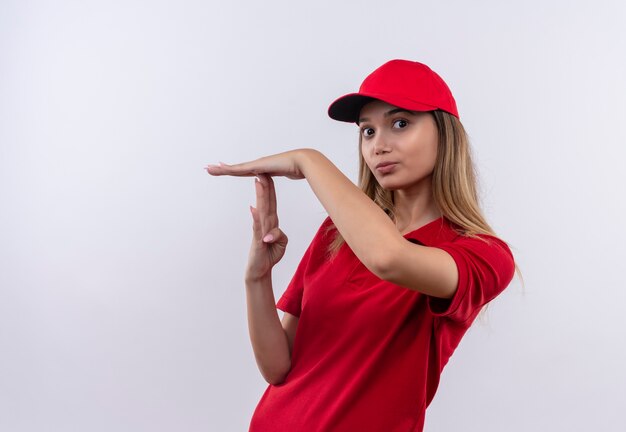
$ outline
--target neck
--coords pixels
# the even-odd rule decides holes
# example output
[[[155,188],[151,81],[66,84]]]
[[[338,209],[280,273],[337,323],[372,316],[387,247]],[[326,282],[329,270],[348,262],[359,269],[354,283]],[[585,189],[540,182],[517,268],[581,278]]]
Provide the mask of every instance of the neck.
[[[396,226],[401,233],[410,232],[442,216],[442,214],[435,202],[430,188],[421,188],[421,190],[412,191],[400,190],[394,190],[395,221]]]

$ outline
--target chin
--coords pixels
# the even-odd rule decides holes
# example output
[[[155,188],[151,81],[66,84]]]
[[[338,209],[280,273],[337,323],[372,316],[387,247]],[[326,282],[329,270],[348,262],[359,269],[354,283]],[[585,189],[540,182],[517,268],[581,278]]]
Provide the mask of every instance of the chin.
[[[401,185],[399,185],[395,183],[387,181],[382,181],[384,182],[378,181],[378,184],[384,189],[390,191],[397,190],[401,188]]]

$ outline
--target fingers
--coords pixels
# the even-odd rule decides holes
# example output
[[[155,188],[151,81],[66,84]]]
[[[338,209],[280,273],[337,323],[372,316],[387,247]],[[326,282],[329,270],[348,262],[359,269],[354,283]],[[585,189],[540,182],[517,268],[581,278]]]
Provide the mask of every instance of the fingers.
[[[286,244],[288,240],[282,231],[277,227],[273,228],[264,234],[263,233],[261,227],[260,217],[256,208],[249,206],[250,211],[252,215],[253,221],[253,233],[255,240],[259,241],[263,241],[265,243],[282,243]]]
[[[269,221],[270,228],[274,226],[278,226],[278,218],[277,211],[276,196],[274,184],[272,177],[268,174],[259,174],[256,176],[260,179],[261,185],[263,188],[265,201],[267,204],[266,212],[266,216]]]
[[[226,164],[222,162],[219,162],[219,165],[212,164],[208,164],[205,168],[209,174],[214,175],[246,176],[254,176],[257,174],[249,168],[249,162],[237,164]]]
[[[256,207],[258,214],[260,227],[260,231],[259,236],[261,236],[268,232],[272,228],[269,226],[268,215],[268,203],[267,192],[264,187],[261,181],[257,178],[255,178],[256,200]]]
[[[253,236],[255,240],[260,240],[262,235],[260,219],[258,213],[258,209],[255,208],[251,206],[249,206],[251,214],[252,214],[253,222]]]
[[[219,165],[212,164],[208,164],[205,168],[210,175],[224,175],[245,177],[256,176],[263,172],[270,172],[267,170],[271,170],[271,165],[269,165],[268,157],[263,157],[258,159],[246,162],[235,164],[226,164],[219,161]]]
[[[276,198],[274,185],[270,175],[263,174],[258,174],[259,181],[255,180],[255,184],[257,195],[257,208],[258,210],[262,233],[265,235],[274,228],[278,227],[278,217],[276,211]]]
[[[284,175],[285,157],[280,154],[262,157],[254,160],[235,164],[226,164],[220,161],[219,165],[212,164],[208,164],[205,168],[209,174],[218,176],[223,175],[248,177],[258,175],[261,173],[267,173],[277,175]]]
[[[276,199],[275,186],[272,177],[268,175],[263,174],[262,176],[267,182],[268,187],[269,203],[269,212],[272,216],[274,218],[273,223],[277,226],[279,225],[277,209],[277,203]]]
[[[284,246],[286,246],[288,239],[286,235],[282,231],[279,227],[275,227],[267,233],[262,239],[264,243],[275,243]]]

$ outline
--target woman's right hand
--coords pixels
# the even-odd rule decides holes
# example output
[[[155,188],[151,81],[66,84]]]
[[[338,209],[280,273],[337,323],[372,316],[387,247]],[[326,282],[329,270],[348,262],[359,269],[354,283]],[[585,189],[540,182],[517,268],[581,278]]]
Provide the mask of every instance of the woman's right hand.
[[[257,280],[269,276],[274,265],[281,260],[285,252],[288,241],[287,236],[280,230],[279,225],[274,184],[271,176],[266,174],[258,174],[259,182],[255,178],[256,198],[256,208],[250,206],[253,222],[253,235],[246,272],[246,280]],[[265,238],[271,235],[271,239]]]

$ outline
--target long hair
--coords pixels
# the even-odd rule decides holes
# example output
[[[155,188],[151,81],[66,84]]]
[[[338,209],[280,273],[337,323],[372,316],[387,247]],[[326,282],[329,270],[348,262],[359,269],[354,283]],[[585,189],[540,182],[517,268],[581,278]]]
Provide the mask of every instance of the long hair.
[[[438,132],[438,146],[436,159],[432,174],[432,191],[435,202],[443,216],[460,227],[457,231],[460,235],[485,240],[477,234],[497,235],[487,222],[480,207],[477,189],[477,177],[468,136],[462,124],[458,118],[442,110],[428,111],[434,118]],[[393,191],[382,188],[365,162],[361,152],[362,136],[359,132],[359,172],[358,186],[371,199],[395,222],[395,208]],[[334,256],[346,241],[332,223],[325,232],[329,234],[333,229],[336,233],[328,248],[328,256]],[[519,267],[515,263],[515,269],[523,284],[523,278]]]

